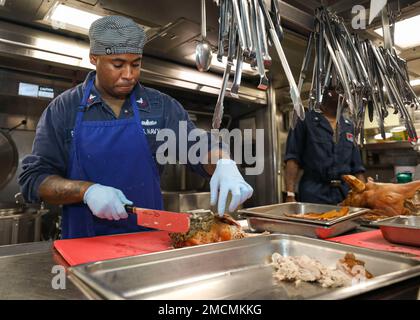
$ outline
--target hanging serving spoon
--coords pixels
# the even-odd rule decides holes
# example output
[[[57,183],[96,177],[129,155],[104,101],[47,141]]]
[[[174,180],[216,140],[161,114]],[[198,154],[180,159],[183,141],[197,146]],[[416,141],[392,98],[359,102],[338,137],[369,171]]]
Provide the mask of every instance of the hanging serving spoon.
[[[206,9],[205,0],[201,0],[201,17],[202,21],[201,30],[202,38],[201,42],[197,44],[196,51],[196,65],[198,70],[202,72],[208,71],[210,67],[212,59],[212,50],[210,44],[206,40]]]

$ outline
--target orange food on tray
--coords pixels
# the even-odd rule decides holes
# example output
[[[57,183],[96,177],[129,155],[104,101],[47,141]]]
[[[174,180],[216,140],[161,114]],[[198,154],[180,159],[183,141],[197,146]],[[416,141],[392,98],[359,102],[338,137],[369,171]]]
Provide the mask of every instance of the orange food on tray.
[[[239,223],[234,220],[233,218],[226,214],[222,218],[208,210],[197,210],[197,212],[192,214],[190,230],[186,233],[168,233],[171,239],[172,245],[176,248],[206,244],[230,240],[240,239],[246,237],[247,235],[242,229]]]
[[[288,217],[316,220],[331,220],[342,217],[348,214],[349,212],[349,207],[342,207],[341,209],[337,210],[333,210],[322,213],[316,213],[296,214],[284,214]]]

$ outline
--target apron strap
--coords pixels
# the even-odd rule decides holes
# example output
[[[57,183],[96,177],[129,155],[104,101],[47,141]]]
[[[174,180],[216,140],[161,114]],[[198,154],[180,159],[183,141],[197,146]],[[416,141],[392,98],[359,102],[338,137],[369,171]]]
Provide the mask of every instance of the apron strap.
[[[134,89],[132,93],[130,96],[130,101],[134,116],[136,122],[141,131],[142,136],[143,135],[147,145],[148,145],[147,139],[142,125],[141,120],[140,114],[136,99],[134,93]],[[150,148],[146,148],[148,149],[144,151],[147,153],[148,157],[150,160],[151,167],[152,167],[156,176],[160,176],[158,168],[156,163],[153,158]]]
[[[130,96],[130,102],[134,115],[134,117],[137,123],[142,130],[143,128],[141,122],[141,120],[139,111],[136,100],[134,92],[134,90],[133,90]]]
[[[78,107],[78,111],[76,115],[75,125],[73,130],[74,134],[72,146],[72,150],[70,155],[71,159],[71,162],[75,161],[77,167],[80,173],[85,173],[80,163],[80,158],[78,150],[78,144],[80,133],[79,129],[83,119],[83,116],[87,106],[89,97],[94,83],[94,76],[88,82],[86,87],[83,92],[83,96]]]
[[[87,108],[88,101],[90,94],[92,88],[94,83],[94,78],[92,77],[87,84],[87,85],[83,93],[83,96],[78,107],[78,112],[76,118],[75,129],[74,127],[75,134],[77,128],[82,121],[84,112],[86,111],[86,106]]]

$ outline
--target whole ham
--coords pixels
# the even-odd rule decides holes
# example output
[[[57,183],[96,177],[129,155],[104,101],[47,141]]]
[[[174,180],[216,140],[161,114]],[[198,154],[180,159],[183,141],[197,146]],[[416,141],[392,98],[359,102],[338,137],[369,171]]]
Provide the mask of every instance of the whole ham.
[[[344,175],[343,179],[351,188],[351,190],[344,201],[339,205],[366,208],[372,209],[371,213],[374,214],[384,216],[407,215],[416,215],[420,210],[420,205],[416,200],[416,194],[419,189],[420,191],[420,181],[416,181],[409,183],[402,184],[384,183],[376,183],[373,179],[369,178],[367,183],[365,183],[351,175]]]
[[[197,210],[196,212],[192,213],[190,230],[186,233],[168,233],[171,239],[172,245],[176,248],[206,244],[224,241],[239,239],[246,237],[247,235],[242,229],[239,223],[234,220],[233,218],[226,214],[222,217],[220,217],[207,210]]]

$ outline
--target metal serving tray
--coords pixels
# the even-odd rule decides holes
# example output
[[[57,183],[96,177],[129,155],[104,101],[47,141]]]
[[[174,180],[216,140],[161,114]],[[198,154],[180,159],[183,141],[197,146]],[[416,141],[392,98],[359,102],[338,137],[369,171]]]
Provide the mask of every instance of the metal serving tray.
[[[391,242],[400,244],[404,244],[414,246],[420,246],[420,216],[397,216],[386,219],[380,221],[375,224],[379,226],[384,238]]]
[[[163,252],[92,263],[69,268],[70,279],[77,278],[81,290],[91,297],[107,299],[151,299],[158,300],[187,299],[191,300],[204,299],[228,300],[233,299],[341,299],[354,296],[420,275],[420,262],[399,255],[298,236],[278,235],[264,235],[237,240],[172,250]],[[376,277],[363,283],[341,288],[322,288],[319,284],[302,283],[298,286],[292,283],[275,280],[273,276],[274,267],[270,264],[274,251],[286,256],[307,255],[330,267],[334,267],[337,261],[348,252],[354,253],[357,259],[364,260],[366,268]]]
[[[253,217],[249,216],[247,219],[249,228],[255,232],[262,232],[267,231],[273,233],[280,233],[285,234],[306,236],[307,237],[324,239],[337,236],[354,229],[359,225],[357,221],[353,219],[345,220],[330,226],[326,226],[301,222],[291,221],[276,219],[272,219]]]
[[[343,208],[339,206],[318,204],[297,202],[292,202],[288,203],[283,203],[245,209],[237,211],[246,217],[253,217],[274,219],[309,223],[326,226],[330,226],[340,222],[358,217],[370,209],[350,207],[349,213],[345,216],[327,221],[322,221],[309,219],[289,217],[284,214],[304,214],[312,212],[320,213],[332,210],[338,210]]]

